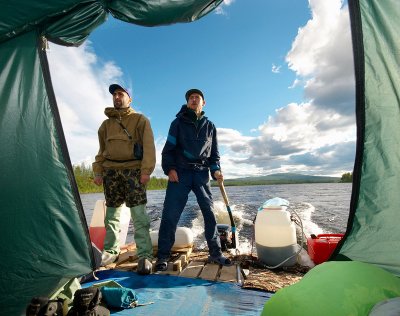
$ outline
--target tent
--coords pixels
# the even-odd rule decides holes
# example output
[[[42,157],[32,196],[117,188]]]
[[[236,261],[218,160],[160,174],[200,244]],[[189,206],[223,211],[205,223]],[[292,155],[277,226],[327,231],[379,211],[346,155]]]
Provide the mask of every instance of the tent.
[[[349,6],[352,32],[356,82],[356,106],[357,140],[350,211],[345,237],[330,259],[337,260],[355,260],[376,265],[400,277],[400,231],[399,227],[400,183],[399,171],[400,167],[400,154],[399,150],[400,138],[400,43],[397,36],[400,32],[400,6],[398,0],[351,0]]]
[[[2,219],[0,223],[1,240],[0,251],[0,315],[17,315],[22,313],[33,296],[48,296],[56,289],[73,277],[91,272],[94,266],[94,257],[82,205],[75,181],[51,81],[45,48],[47,40],[66,46],[77,46],[83,43],[94,29],[106,21],[108,15],[127,22],[147,26],[193,21],[207,14],[220,4],[223,0],[151,0],[141,1],[117,0],[109,1],[87,0],[43,0],[39,1],[18,0],[14,1],[1,1],[0,26],[0,138],[1,180],[0,198]]]
[[[223,0],[113,0],[109,1],[87,0],[46,0],[38,1],[17,0],[1,2],[0,23],[0,147],[1,168],[0,207],[2,218],[0,222],[1,242],[0,310],[2,315],[14,315],[20,313],[32,296],[41,295],[47,296],[70,278],[91,272],[95,264],[82,206],[74,178],[50,77],[45,49],[47,40],[66,46],[79,46],[96,27],[105,22],[108,14],[126,22],[147,26],[193,21],[212,11]],[[331,260],[354,260],[378,266],[395,275],[400,276],[400,231],[398,227],[398,208],[400,204],[400,178],[397,174],[400,164],[400,131],[398,127],[400,122],[400,44],[397,37],[400,32],[400,7],[397,0],[349,0],[354,49],[356,76],[357,145],[349,220],[345,236]]]

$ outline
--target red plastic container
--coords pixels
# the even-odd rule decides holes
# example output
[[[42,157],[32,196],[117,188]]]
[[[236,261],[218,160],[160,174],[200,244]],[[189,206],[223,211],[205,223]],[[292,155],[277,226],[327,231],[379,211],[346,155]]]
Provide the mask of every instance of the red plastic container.
[[[328,260],[331,254],[332,254],[340,240],[343,238],[344,234],[320,234],[316,236],[312,235],[307,239],[308,253],[311,259],[316,265],[324,262]]]

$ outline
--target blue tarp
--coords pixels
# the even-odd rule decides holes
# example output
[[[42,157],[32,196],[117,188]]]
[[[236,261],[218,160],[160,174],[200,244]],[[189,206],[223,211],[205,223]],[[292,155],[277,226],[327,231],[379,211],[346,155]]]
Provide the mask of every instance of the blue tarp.
[[[238,285],[232,283],[214,282],[198,279],[186,278],[174,276],[152,274],[147,276],[141,276],[134,272],[130,272],[111,270],[106,270],[95,273],[100,280],[83,284],[82,287],[88,287],[96,283],[111,280],[118,282],[122,286],[134,289],[137,293],[139,300],[139,304],[153,302],[154,304],[128,309],[117,311],[111,311],[111,315],[149,315],[153,316],[162,315],[189,315],[193,316],[200,315],[218,316],[227,315],[260,315],[266,301],[273,295],[272,293],[243,289]]]

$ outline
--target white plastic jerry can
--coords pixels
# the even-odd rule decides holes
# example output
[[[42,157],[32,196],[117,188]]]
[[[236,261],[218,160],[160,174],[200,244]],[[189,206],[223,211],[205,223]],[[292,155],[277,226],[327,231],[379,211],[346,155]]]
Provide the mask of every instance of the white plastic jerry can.
[[[286,200],[275,198],[264,203],[264,204],[258,211],[255,223],[255,237],[257,254],[260,261],[269,266],[275,266],[281,263],[288,258],[293,257],[281,265],[283,266],[291,266],[295,264],[297,259],[294,255],[298,249],[296,235],[296,229],[293,221],[291,220],[289,211],[287,211],[287,206],[290,204]],[[286,201],[288,203],[282,203],[282,201]]]

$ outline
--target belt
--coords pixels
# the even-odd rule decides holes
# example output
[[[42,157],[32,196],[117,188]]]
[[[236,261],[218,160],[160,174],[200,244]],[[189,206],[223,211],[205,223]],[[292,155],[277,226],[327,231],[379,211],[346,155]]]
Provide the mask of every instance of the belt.
[[[116,160],[105,158],[107,160],[113,162],[122,163],[126,162],[135,161],[141,160],[142,159],[137,159],[121,160]]]
[[[195,170],[199,170],[208,168],[208,166],[203,163],[205,162],[187,162],[187,165],[193,169]]]

